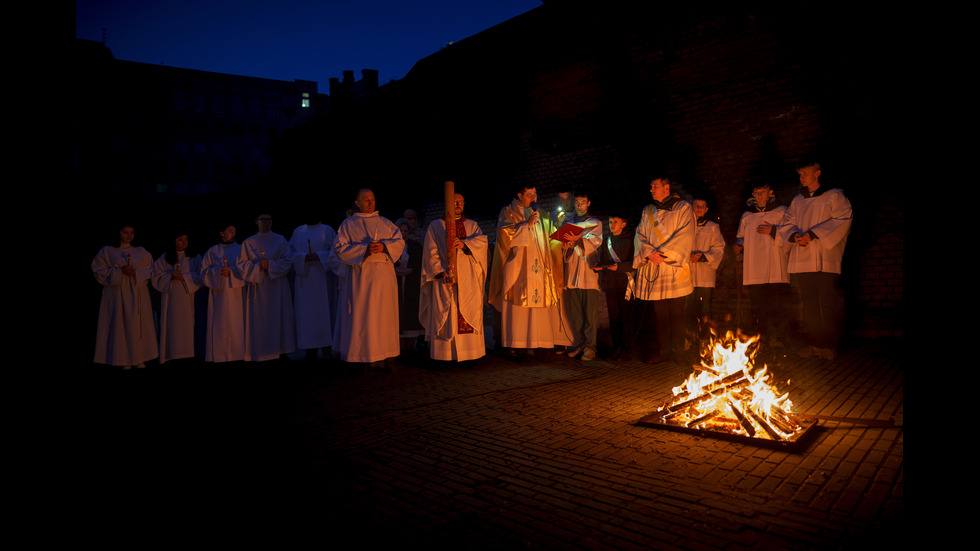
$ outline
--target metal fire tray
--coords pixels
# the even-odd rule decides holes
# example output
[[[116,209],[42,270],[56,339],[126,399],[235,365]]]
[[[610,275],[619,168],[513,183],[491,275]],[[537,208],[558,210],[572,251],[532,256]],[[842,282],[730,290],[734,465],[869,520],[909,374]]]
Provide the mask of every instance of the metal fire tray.
[[[642,426],[675,431],[705,437],[750,444],[761,447],[772,448],[788,451],[797,451],[805,445],[817,426],[817,420],[795,418],[799,425],[803,428],[786,439],[775,440],[753,436],[741,435],[723,431],[714,431],[689,427],[683,424],[670,422],[663,417],[671,413],[664,409],[641,418],[636,424]]]

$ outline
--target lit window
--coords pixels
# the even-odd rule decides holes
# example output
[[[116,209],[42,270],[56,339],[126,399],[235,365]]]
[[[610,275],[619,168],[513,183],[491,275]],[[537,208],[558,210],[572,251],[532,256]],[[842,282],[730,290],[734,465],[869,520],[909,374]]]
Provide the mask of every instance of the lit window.
[[[309,108],[310,106],[310,100],[307,98],[303,98],[301,101],[301,107],[305,108]]]

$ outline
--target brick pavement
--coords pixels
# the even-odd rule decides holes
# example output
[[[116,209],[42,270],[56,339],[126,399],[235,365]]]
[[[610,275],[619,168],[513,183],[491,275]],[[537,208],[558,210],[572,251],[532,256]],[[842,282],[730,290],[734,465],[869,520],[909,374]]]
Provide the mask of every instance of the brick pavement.
[[[834,549],[901,541],[903,530],[903,370],[901,357],[886,339],[854,343],[832,363],[786,355],[766,361],[779,381],[787,381],[794,412],[895,420],[897,427],[884,429],[822,420],[806,447],[797,453],[635,425],[637,420],[653,411],[691,371],[675,364],[582,362],[551,354],[532,362],[517,363],[491,356],[472,369],[429,370],[406,366],[393,373],[356,374],[341,366],[311,367],[283,361],[226,368],[216,366],[154,367],[133,373],[99,372],[98,406],[88,408],[101,428],[93,438],[106,447],[125,439],[127,449],[160,464],[157,490],[166,493],[176,487],[249,509],[289,511],[291,521],[314,531],[356,533],[364,546],[401,545],[464,549]],[[134,467],[127,478],[145,477],[146,467]],[[130,412],[123,420],[115,415],[120,409]]]

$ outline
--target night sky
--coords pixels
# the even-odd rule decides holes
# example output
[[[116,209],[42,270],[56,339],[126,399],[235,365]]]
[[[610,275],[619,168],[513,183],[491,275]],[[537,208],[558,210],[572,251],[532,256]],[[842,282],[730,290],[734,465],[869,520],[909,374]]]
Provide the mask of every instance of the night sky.
[[[76,38],[98,41],[104,40],[116,59],[287,81],[301,79],[319,82],[319,91],[326,94],[329,77],[341,78],[343,70],[351,70],[360,79],[360,69],[377,69],[380,84],[404,77],[419,60],[447,46],[542,5],[541,0],[460,1],[456,0],[293,0],[289,3],[252,0],[172,0],[166,1],[76,0]]]

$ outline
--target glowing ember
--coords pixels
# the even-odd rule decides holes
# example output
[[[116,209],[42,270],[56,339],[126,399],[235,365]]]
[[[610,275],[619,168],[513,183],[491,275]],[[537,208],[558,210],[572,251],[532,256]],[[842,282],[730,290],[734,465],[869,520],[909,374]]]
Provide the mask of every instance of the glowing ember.
[[[683,384],[673,389],[674,399],[660,406],[656,417],[660,423],[694,429],[775,441],[791,441],[807,428],[791,415],[791,404],[787,393],[780,395],[765,365],[757,368],[754,364],[759,336],[747,337],[728,332],[723,338],[714,337],[704,353],[701,363]]]

